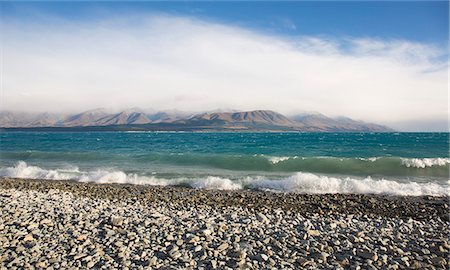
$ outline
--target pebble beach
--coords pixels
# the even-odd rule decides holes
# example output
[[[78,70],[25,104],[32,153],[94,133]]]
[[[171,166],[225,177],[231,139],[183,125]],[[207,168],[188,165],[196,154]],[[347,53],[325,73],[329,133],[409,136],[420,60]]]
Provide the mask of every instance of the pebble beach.
[[[242,190],[234,191],[205,190],[182,187],[170,187],[83,183],[71,181],[14,179],[2,178],[0,182],[0,269],[361,269],[448,269],[449,241],[449,197],[420,196],[416,197],[377,195],[334,194],[313,195]]]

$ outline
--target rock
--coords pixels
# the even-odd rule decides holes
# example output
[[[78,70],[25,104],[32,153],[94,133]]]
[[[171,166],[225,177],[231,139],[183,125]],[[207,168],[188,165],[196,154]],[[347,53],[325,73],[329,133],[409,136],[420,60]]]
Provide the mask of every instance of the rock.
[[[444,267],[448,264],[447,263],[446,259],[445,259],[441,257],[434,257],[432,258],[431,259],[431,263],[436,266],[439,267]]]
[[[320,236],[320,232],[317,230],[308,230],[307,233],[311,236]]]
[[[261,213],[257,213],[257,219],[259,222],[266,223],[266,224],[269,223],[269,219],[263,214]]]
[[[32,223],[27,227],[28,231],[29,229],[30,231],[35,229],[39,227],[39,224],[37,223]]]
[[[206,229],[202,231],[202,234],[206,236],[211,235],[212,232],[210,231],[212,230]]]
[[[175,260],[182,256],[182,254],[177,250],[173,251],[172,250],[169,254],[170,257]]]
[[[81,259],[87,256],[87,254],[85,253],[81,253],[83,254],[78,254],[74,256],[74,259],[77,260]]]
[[[324,262],[326,262],[328,257],[329,257],[329,254],[325,252],[321,252],[321,257]]]
[[[150,259],[149,264],[151,266],[153,266],[157,264],[157,258],[158,257],[154,256]]]
[[[421,262],[416,260],[415,260],[410,264],[412,270],[413,269],[421,269],[425,268]]]
[[[217,251],[221,252],[227,249],[228,249],[229,245],[229,244],[225,242],[221,244],[217,249]]]
[[[343,260],[339,261],[339,264],[344,267],[348,266],[349,264],[350,266],[350,263],[348,259],[349,258],[344,258]]]
[[[40,261],[42,262],[38,262],[36,265],[37,268],[47,268],[47,263],[44,261]]]
[[[23,240],[26,242],[29,241],[33,241],[34,239],[33,235],[31,234],[29,234],[25,236]]]
[[[111,224],[114,226],[121,227],[123,224],[124,219],[120,217],[111,217]]]
[[[239,243],[241,241],[241,237],[238,235],[234,235],[233,240],[234,243]]]
[[[231,256],[237,261],[241,261],[246,259],[247,255],[246,251],[242,250],[240,250],[232,252]]]
[[[83,234],[81,236],[80,234],[77,238],[78,241],[83,241],[87,239],[87,235]]]
[[[450,208],[443,206],[447,199],[427,195],[419,198],[369,195],[376,199],[376,203],[367,206],[368,195],[340,194],[312,195],[245,191],[217,191],[171,187],[158,187],[106,184],[102,185],[64,181],[6,180],[0,177],[0,259],[0,269],[77,269],[81,268],[102,269],[210,269],[214,267],[222,269],[448,269],[447,255],[449,250],[447,230],[448,222],[439,217]],[[239,204],[235,204],[236,200],[242,200]]]
[[[369,259],[373,261],[375,261],[379,258],[378,257],[377,253],[373,252],[365,251],[358,250],[357,252],[357,256],[358,256],[365,259]]]
[[[45,224],[50,224],[53,222],[49,219],[45,219],[41,220],[40,224],[47,225]]]
[[[188,243],[192,243],[190,244],[195,243],[196,243],[201,240],[200,239],[198,236],[192,236],[188,239]]]

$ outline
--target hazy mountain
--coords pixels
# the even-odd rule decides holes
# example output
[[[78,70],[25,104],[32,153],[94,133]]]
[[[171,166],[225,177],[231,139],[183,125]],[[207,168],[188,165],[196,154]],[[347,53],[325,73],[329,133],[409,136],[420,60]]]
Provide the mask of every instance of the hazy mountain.
[[[351,131],[360,132],[380,132],[393,131],[393,130],[385,126],[359,121],[344,117],[331,118],[319,113],[312,114],[303,114],[290,117],[293,120],[304,125],[308,130],[315,131],[324,131],[331,132],[335,131],[342,132],[353,132]]]
[[[191,114],[190,114],[174,110],[175,111],[163,111],[152,114],[150,114],[147,116],[151,123],[168,123],[173,122],[191,117],[193,115]]]
[[[133,108],[134,109],[130,109],[106,116],[100,119],[99,120],[97,125],[101,126],[114,125],[118,125],[141,124],[146,124],[151,122],[151,121],[144,112],[139,109]]]
[[[255,110],[257,111],[237,112],[231,112],[209,113],[204,113],[196,115],[188,119],[184,120],[184,123],[199,124],[197,123],[206,124],[220,124],[227,125],[250,124],[259,124],[272,126],[276,126],[291,127],[300,128],[302,125],[288,118],[283,115],[273,111],[265,110]]]
[[[177,111],[164,111],[153,113],[147,113],[137,108],[133,108],[114,113],[109,112],[104,109],[91,110],[76,114],[70,115],[43,113],[39,114],[8,112],[0,112],[0,127],[7,128],[38,128],[45,127],[65,129],[76,128],[83,130],[87,129],[98,130],[184,130],[192,131],[217,130],[264,131],[301,131],[346,132],[380,132],[393,131],[389,127],[358,121],[346,117],[332,118],[318,113],[297,115],[289,118],[276,112],[267,110],[260,110],[241,112],[214,112],[202,113],[194,115]]]
[[[28,126],[26,125],[32,121],[32,119],[33,115],[26,113],[16,113],[8,111],[3,111],[1,112],[0,113],[0,125],[3,127],[23,127]]]
[[[35,127],[56,126],[57,123],[63,120],[65,116],[64,114],[40,113],[15,112],[14,112],[8,111],[0,111],[0,127]]]
[[[56,125],[61,121],[64,119],[64,115],[55,114],[49,113],[40,113],[33,117],[32,117],[31,121],[27,124],[30,127],[36,127],[34,126],[43,127],[55,125]]]
[[[101,119],[108,116],[108,112],[104,109],[94,109],[70,116],[62,122],[61,121],[60,126],[88,126],[97,125],[100,123],[100,119]]]

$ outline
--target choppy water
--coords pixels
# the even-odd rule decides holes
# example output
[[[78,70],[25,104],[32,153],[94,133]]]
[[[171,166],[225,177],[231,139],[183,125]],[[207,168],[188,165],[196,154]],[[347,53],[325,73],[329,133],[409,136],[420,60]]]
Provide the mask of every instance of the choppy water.
[[[318,193],[378,193],[412,195],[449,195],[449,133],[183,133],[151,132],[2,132],[0,136],[0,175],[21,178],[72,179],[83,181],[170,185],[186,185],[201,188],[224,189],[237,189],[248,188],[289,192]]]

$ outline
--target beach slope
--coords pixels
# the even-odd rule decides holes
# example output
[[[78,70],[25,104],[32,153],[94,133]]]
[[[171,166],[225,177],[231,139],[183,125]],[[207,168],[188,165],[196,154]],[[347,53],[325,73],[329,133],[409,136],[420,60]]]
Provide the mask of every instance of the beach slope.
[[[14,179],[0,179],[0,269],[17,269],[33,267],[51,269],[87,268],[110,269],[143,269],[149,267],[171,269],[234,269],[238,268],[253,269],[269,268],[280,269],[344,269],[349,267],[367,269],[446,269],[448,265],[448,197],[411,197],[339,194],[309,195],[247,191],[217,191],[201,190],[179,187],[159,187],[130,185],[82,183],[70,181],[54,181]]]

